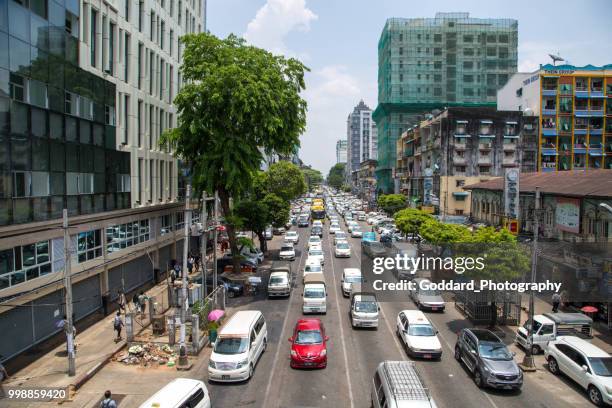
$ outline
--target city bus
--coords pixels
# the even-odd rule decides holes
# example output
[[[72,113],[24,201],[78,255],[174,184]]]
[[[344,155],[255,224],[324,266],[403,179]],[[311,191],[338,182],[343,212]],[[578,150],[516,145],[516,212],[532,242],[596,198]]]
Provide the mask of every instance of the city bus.
[[[326,215],[325,208],[323,202],[323,200],[317,199],[313,202],[313,206],[311,208],[311,217],[313,220],[318,219],[322,220],[325,219]]]

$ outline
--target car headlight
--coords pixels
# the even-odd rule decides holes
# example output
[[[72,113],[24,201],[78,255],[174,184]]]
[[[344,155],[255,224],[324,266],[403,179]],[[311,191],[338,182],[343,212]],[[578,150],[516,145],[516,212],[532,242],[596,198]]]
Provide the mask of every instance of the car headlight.
[[[605,388],[607,393],[610,394],[612,394],[612,387],[610,387],[606,386]]]
[[[483,365],[483,371],[487,373],[491,372],[490,371],[490,369],[485,365]]]
[[[210,360],[209,363],[209,368],[211,368],[215,369],[216,367],[215,362],[212,360]]]
[[[291,354],[292,357],[297,357],[297,354],[295,350],[291,350],[290,354]]]
[[[239,369],[247,365],[248,363],[248,359],[245,359],[245,360],[238,362],[237,367],[235,368]]]
[[[326,356],[326,349],[324,349],[320,352],[320,356],[322,357]]]

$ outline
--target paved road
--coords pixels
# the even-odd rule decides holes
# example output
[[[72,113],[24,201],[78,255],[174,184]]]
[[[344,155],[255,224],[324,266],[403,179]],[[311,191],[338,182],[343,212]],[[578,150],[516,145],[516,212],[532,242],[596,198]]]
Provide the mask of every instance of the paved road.
[[[268,300],[262,296],[244,308],[261,310],[266,317],[269,335],[268,348],[256,368],[255,376],[247,383],[233,385],[213,384],[209,385],[214,406],[295,407],[370,407],[370,378],[376,366],[383,360],[402,360],[409,359],[395,333],[395,318],[402,309],[416,309],[411,301],[381,303],[381,320],[378,330],[365,329],[355,330],[351,328],[348,314],[349,300],[340,294],[340,276],[345,267],[360,267],[360,240],[351,238],[352,258],[333,258],[332,242],[326,226],[323,241],[325,256],[324,272],[329,289],[327,314],[320,316],[330,338],[328,353],[328,367],[323,370],[294,370],[289,367],[289,338],[295,322],[301,317],[301,274],[306,258],[304,247],[311,228],[299,228],[300,241],[297,247],[297,258],[293,265],[299,279],[289,299]],[[420,372],[440,408],[472,407],[493,408],[516,407],[563,408],[589,405],[582,394],[547,372],[540,372],[527,377],[522,391],[511,393],[477,389],[466,370],[454,360],[452,351],[456,340],[456,331],[468,324],[452,306],[444,313],[433,313],[428,315],[439,331],[444,354],[440,361],[417,361]],[[278,248],[279,239],[275,239],[271,247]]]

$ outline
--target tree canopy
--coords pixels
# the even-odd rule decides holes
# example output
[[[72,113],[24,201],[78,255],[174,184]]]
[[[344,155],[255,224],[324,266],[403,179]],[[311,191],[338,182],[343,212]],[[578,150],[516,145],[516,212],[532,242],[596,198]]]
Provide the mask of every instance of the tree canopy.
[[[420,228],[423,223],[429,220],[435,219],[430,214],[418,209],[411,208],[407,208],[396,212],[394,216],[395,222],[398,229],[404,234],[416,234],[420,233]]]
[[[379,195],[377,202],[378,206],[384,210],[388,214],[392,216],[394,214],[401,209],[406,208],[407,204],[407,200],[405,196],[401,194],[390,194],[386,195]]]
[[[178,114],[178,126],[163,134],[160,141],[162,146],[170,149],[190,167],[193,187],[197,191],[218,192],[222,211],[227,220],[232,220],[230,198],[238,198],[252,187],[253,177],[259,169],[263,160],[263,153],[290,154],[299,144],[299,136],[305,131],[307,102],[299,95],[305,89],[304,74],[307,69],[299,60],[274,55],[262,49],[247,45],[243,39],[231,35],[224,40],[207,33],[184,35],[180,40],[184,46],[183,61],[180,70],[185,82],[174,101]],[[234,226],[229,223],[228,234],[232,252],[237,251]],[[238,269],[237,259],[233,268]]]
[[[304,175],[298,166],[288,161],[281,161],[271,165],[267,171],[260,173],[260,178],[261,188],[267,193],[272,193],[286,201],[292,200],[302,195],[307,191],[307,187]]]
[[[330,170],[327,179],[327,184],[332,187],[336,189],[341,189],[344,183],[345,173],[344,175],[346,164],[344,163],[336,163]]]
[[[319,170],[307,168],[303,168],[302,171],[304,175],[307,185],[309,191],[320,185],[324,179],[322,174]]]

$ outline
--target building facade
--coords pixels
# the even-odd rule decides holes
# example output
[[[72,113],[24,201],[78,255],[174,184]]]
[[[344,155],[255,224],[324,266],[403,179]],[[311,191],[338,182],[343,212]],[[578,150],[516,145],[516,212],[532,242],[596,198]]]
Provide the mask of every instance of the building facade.
[[[65,266],[62,212],[67,209],[69,224],[69,245],[76,321],[96,312],[107,313],[120,290],[129,293],[160,279],[172,259],[180,259],[182,255],[184,216],[183,205],[177,202],[178,168],[173,155],[159,148],[159,135],[177,122],[171,102],[180,88],[178,38],[185,33],[202,30],[202,3],[168,0],[160,2],[123,0],[113,5],[103,1],[51,0],[24,2],[9,0],[0,4],[0,155],[0,331],[13,333],[3,344],[3,358],[10,358],[59,333],[57,323],[64,314],[63,278]]]
[[[336,146],[336,163],[347,163],[347,147],[348,143],[346,139],[341,139],[337,141]]]
[[[392,18],[387,20],[379,41],[378,90],[378,105],[373,115],[379,131],[377,180],[381,189],[387,193],[393,190],[392,174],[396,156],[396,141],[405,130],[418,122],[419,114],[448,106],[494,105],[497,91],[517,69],[518,21],[510,19],[483,19],[471,18],[468,13],[437,13],[435,18]]]
[[[354,194],[368,204],[368,208],[373,209],[376,207],[376,201],[377,195],[375,171],[376,171],[377,161],[372,159],[368,159],[360,163],[359,169],[353,172],[351,176],[352,182],[352,190]]]
[[[612,94],[612,65],[597,67],[592,66],[578,67],[567,65],[546,65],[532,74],[518,74],[498,93],[498,101],[500,108],[531,111],[539,117],[539,139],[540,153],[538,157],[538,170],[544,172],[580,170],[612,169],[612,104],[608,99]]]
[[[347,121],[347,171],[349,175],[354,171],[358,170],[361,162],[370,159],[376,159],[377,155],[377,130],[376,125],[372,119],[372,111],[362,100],[348,116]]]
[[[524,117],[520,112],[500,111],[486,107],[451,107],[411,128],[402,134],[396,145],[397,153],[395,179],[399,191],[408,196],[413,205],[419,205],[442,215],[470,215],[470,193],[464,190],[463,186],[503,175],[506,168],[516,167],[524,171],[535,171],[537,146],[534,125],[536,117]]]

